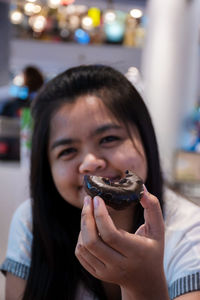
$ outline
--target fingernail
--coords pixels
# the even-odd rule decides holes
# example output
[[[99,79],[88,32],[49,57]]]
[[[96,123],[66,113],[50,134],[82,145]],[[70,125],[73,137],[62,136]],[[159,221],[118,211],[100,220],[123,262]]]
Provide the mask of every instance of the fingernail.
[[[94,207],[95,209],[98,208],[99,204],[99,200],[98,197],[94,197]]]
[[[143,188],[145,193],[149,192],[148,191],[145,185],[143,183]]]
[[[84,199],[84,206],[85,206],[89,205],[91,198],[90,196],[85,196]]]
[[[145,197],[146,196],[147,197],[149,193],[145,185],[143,183],[143,194],[142,192],[143,195],[141,196]]]

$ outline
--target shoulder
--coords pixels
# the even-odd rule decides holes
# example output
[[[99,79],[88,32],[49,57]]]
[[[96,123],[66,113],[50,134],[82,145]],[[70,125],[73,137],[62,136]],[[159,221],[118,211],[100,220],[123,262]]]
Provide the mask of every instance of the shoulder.
[[[200,225],[200,206],[194,203],[180,195],[176,193],[168,188],[165,188],[164,195],[164,211],[165,223],[166,229],[173,228],[171,227],[178,229],[189,228],[191,224],[192,226],[196,223],[196,225]]]
[[[26,279],[28,275],[30,264],[31,257],[32,237],[32,218],[31,201],[32,200],[28,199],[19,206],[16,210],[12,218],[10,226],[7,249],[6,258],[1,267],[1,270],[5,272],[9,272],[16,276]]]
[[[197,205],[183,197],[168,189],[165,190],[164,205],[165,231],[166,249],[170,249],[170,253],[174,253],[175,249],[175,245],[177,247],[186,243],[191,245],[191,249],[197,247],[200,254],[200,234],[199,236],[200,228],[200,206]],[[196,243],[193,242],[196,241]]]
[[[28,199],[19,206],[16,210],[12,218],[10,227],[8,245],[8,250],[10,246],[12,250],[14,246],[14,242],[16,244],[21,243],[25,243],[29,244],[32,239],[32,218],[31,201],[32,200]]]
[[[21,203],[16,210],[13,215],[12,221],[22,221],[22,222],[27,220],[28,221],[32,221],[32,215],[31,206],[32,204],[31,199],[27,199],[27,200]]]
[[[176,284],[179,288],[181,283],[184,279],[188,282],[192,282],[196,285],[195,277],[199,283],[200,271],[200,234],[199,236],[200,228],[200,207],[192,202],[170,190],[166,188],[164,196],[164,206],[165,228],[165,247],[164,264],[165,272],[168,284],[172,289]],[[185,293],[182,289],[180,293]],[[200,283],[198,288],[200,289]]]
[[[31,205],[31,201],[32,200],[28,199],[19,206],[16,210],[12,218],[10,226],[8,241],[7,253],[6,257],[12,260],[20,262],[24,264],[29,265],[30,263],[30,256],[32,241],[32,218]]]
[[[13,238],[17,238],[16,234],[17,236],[23,235],[23,237],[26,233],[29,237],[32,232],[32,219],[31,200],[29,199],[20,204],[13,215],[11,222],[9,236],[9,241],[10,243]]]

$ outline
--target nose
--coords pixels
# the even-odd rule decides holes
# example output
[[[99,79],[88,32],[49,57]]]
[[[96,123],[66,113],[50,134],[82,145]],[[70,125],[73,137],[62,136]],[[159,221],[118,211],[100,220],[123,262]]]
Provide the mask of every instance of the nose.
[[[79,172],[82,174],[94,174],[98,171],[103,170],[105,168],[106,164],[105,160],[94,155],[95,154],[88,153],[84,158],[79,167]]]

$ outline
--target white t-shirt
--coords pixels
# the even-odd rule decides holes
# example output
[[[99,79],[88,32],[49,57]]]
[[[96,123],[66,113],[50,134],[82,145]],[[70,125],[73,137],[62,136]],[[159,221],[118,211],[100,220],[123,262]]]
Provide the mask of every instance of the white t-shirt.
[[[169,189],[165,189],[164,198],[165,235],[164,269],[168,286],[170,299],[173,299],[178,296],[185,293],[196,290],[200,290],[200,207],[178,195]],[[32,225],[31,204],[31,200],[27,200],[20,205],[14,214],[11,224],[10,229],[6,258],[1,267],[1,271],[8,271],[24,279],[27,279],[30,265],[30,256],[32,240]],[[95,298],[87,291],[84,291],[82,286],[78,288],[76,300],[91,300]]]

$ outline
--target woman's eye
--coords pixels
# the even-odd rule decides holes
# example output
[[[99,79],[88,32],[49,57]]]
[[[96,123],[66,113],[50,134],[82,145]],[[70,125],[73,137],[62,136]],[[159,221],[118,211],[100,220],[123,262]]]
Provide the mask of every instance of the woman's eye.
[[[120,138],[116,136],[107,136],[103,138],[102,138],[100,142],[101,144],[114,142],[115,141],[119,140]]]
[[[77,152],[77,149],[73,148],[68,148],[63,150],[59,153],[58,157],[60,158],[61,157],[67,157],[67,158],[71,156],[72,155]]]

